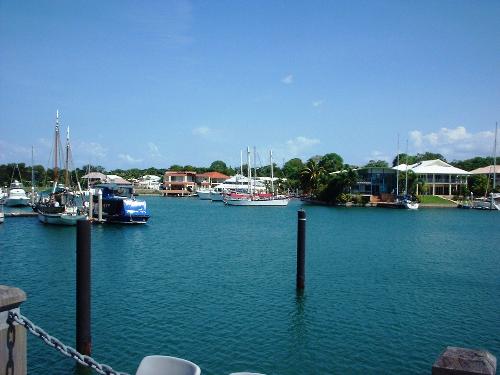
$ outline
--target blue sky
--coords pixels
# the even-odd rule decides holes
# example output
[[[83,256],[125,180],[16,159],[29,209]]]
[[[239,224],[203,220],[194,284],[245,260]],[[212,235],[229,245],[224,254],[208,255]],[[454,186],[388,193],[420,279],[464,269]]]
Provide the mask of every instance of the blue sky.
[[[500,1],[216,1],[14,1],[0,0],[0,163],[31,160],[31,144],[35,147],[36,163],[47,165],[56,109],[60,109],[62,125],[71,127],[74,161],[77,167],[89,162],[110,168],[167,167],[173,164],[207,166],[218,158],[232,165],[239,165],[240,149],[256,146],[263,162],[270,147],[279,163],[294,157],[304,158],[336,151],[349,163],[362,164],[371,159],[390,159],[395,155],[398,132],[403,146],[408,137],[410,153],[430,151],[443,153],[449,160],[492,154],[494,123],[500,119]]]

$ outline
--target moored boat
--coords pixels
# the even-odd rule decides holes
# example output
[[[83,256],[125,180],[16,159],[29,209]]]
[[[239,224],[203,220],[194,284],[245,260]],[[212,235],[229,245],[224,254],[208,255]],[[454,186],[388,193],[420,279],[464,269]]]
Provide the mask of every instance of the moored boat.
[[[99,194],[102,194],[102,220],[108,223],[131,224],[144,224],[149,220],[150,216],[145,201],[135,199],[132,186],[113,183],[102,183],[94,186],[92,190],[92,211],[90,214],[93,219],[99,218]]]
[[[272,151],[270,151],[271,189],[271,193],[258,192],[255,188],[255,177],[252,184],[251,168],[250,165],[250,152],[247,148],[248,176],[247,192],[245,193],[234,192],[224,197],[224,204],[231,206],[265,206],[269,207],[274,206],[287,206],[289,202],[289,198],[285,196],[275,195],[274,190],[274,177],[272,157]]]
[[[69,140],[69,127],[67,131],[66,147],[65,170],[65,185],[59,184],[59,171],[58,158],[60,150],[59,119],[59,113],[57,110],[56,115],[56,122],[54,144],[54,185],[51,191],[44,192],[39,195],[39,200],[33,208],[38,214],[39,221],[46,224],[73,226],[77,221],[86,219],[87,217],[83,204],[81,190],[75,191],[70,188],[69,161],[71,150]]]
[[[4,199],[4,204],[9,207],[24,206],[28,206],[29,202],[29,198],[27,197],[26,192],[23,187],[22,183],[17,180],[15,180],[10,184],[10,188],[7,195]]]

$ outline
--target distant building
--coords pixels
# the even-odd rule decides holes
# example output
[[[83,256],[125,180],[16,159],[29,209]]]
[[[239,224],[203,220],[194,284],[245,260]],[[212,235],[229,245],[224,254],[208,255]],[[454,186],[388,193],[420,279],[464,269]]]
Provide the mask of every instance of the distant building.
[[[473,175],[485,175],[489,177],[491,186],[493,186],[493,177],[494,173],[496,175],[496,179],[495,183],[496,187],[500,187],[500,165],[490,165],[490,166],[478,168],[469,172]]]
[[[153,175],[146,175],[142,177],[136,182],[136,186],[141,189],[158,190],[160,189],[161,183],[161,177]]]
[[[467,178],[471,173],[453,166],[439,159],[438,159],[419,162],[412,165],[402,164],[393,168],[404,173],[408,168],[408,171],[413,171],[421,181],[422,180],[427,187],[427,192],[420,192],[420,194],[439,195],[452,196],[460,193],[460,188],[467,185]],[[417,194],[419,194],[418,185],[417,186]]]
[[[215,171],[211,171],[213,172],[208,172],[196,175],[196,179],[197,187],[206,188],[211,188],[218,184],[223,182],[229,178],[229,176],[223,174]]]
[[[87,180],[87,182],[89,186],[93,186],[94,184],[104,182],[106,179],[106,175],[102,173],[98,172],[91,172],[87,174],[83,176],[82,175],[82,179]]]
[[[102,173],[98,172],[91,172],[81,177],[86,180],[90,187],[97,183],[114,183],[124,185],[129,185],[133,184],[131,182],[126,180],[119,176],[115,175],[106,175]]]
[[[377,199],[369,199],[372,201],[390,201],[394,200],[394,196],[396,189],[396,170],[388,167],[364,167],[355,169],[358,174],[358,180],[355,186],[353,188],[351,192],[372,197],[377,197]]]
[[[168,171],[165,172],[163,185],[165,189],[165,195],[170,196],[189,196],[193,195],[195,191],[196,181],[196,172],[184,171]]]

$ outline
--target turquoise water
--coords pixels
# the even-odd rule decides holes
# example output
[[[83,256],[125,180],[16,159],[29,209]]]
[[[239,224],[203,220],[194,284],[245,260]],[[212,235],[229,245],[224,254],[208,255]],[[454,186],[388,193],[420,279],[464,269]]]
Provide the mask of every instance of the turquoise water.
[[[451,209],[422,209],[416,212],[394,210],[305,206],[307,217],[306,291],[302,296],[295,292],[296,219],[301,203],[293,201],[287,208],[260,208],[226,207],[221,204],[198,200],[152,197],[147,199],[152,218],[147,226],[94,226],[92,230],[93,300],[93,357],[119,370],[134,373],[143,356],[153,354],[178,356],[196,362],[205,374],[227,374],[238,371],[251,371],[271,374],[429,374],[432,364],[444,347],[449,345],[488,349],[498,357],[500,352],[500,213]],[[8,218],[0,228],[0,283],[20,287],[28,293],[28,300],[22,306],[22,313],[64,342],[74,346],[75,270],[75,229],[41,225],[36,218]],[[29,374],[71,374],[76,372],[73,362],[45,346],[39,339],[29,337]]]

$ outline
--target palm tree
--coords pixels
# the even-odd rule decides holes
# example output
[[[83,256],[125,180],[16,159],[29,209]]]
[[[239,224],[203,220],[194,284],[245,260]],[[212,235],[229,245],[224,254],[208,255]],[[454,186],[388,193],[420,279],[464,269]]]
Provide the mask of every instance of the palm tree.
[[[317,194],[318,186],[321,179],[325,172],[324,168],[317,163],[316,161],[311,159],[306,163],[305,167],[301,170],[300,175],[300,181],[303,188],[305,192],[310,193],[313,195]]]

